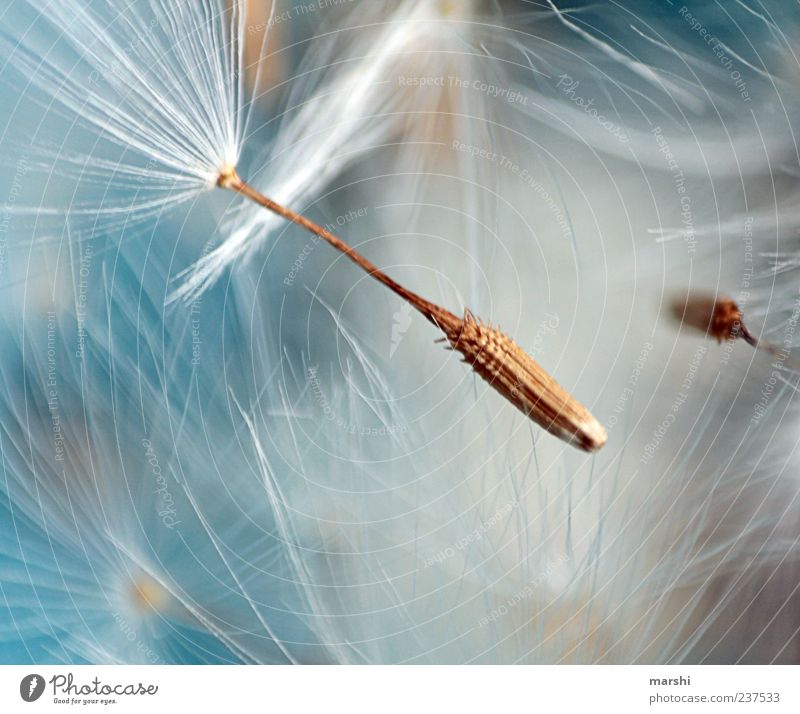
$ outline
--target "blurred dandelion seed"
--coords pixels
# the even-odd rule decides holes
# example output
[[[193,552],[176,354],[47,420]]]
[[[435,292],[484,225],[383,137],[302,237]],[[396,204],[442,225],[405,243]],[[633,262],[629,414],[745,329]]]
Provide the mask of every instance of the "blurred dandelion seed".
[[[686,299],[675,299],[671,306],[672,316],[680,322],[715,339],[719,343],[741,339],[753,347],[770,353],[788,368],[797,369],[786,362],[790,354],[788,346],[782,347],[760,340],[752,334],[743,321],[743,314],[737,303],[729,298],[720,298],[708,295],[693,295]]]
[[[170,594],[159,582],[147,574],[143,574],[136,580],[132,582],[132,598],[138,610],[146,613],[151,610],[156,611],[163,610],[170,601]]]
[[[498,329],[475,318],[469,310],[465,310],[463,319],[407,289],[391,278],[365,257],[332,233],[309,219],[261,194],[240,178],[233,167],[219,175],[218,185],[241,195],[287,220],[322,238],[374,278],[407,302],[444,333],[450,349],[459,351],[476,373],[512,404],[544,429],[573,446],[589,452],[599,449],[606,443],[607,437],[605,430],[586,408],[571,396],[510,338]]]

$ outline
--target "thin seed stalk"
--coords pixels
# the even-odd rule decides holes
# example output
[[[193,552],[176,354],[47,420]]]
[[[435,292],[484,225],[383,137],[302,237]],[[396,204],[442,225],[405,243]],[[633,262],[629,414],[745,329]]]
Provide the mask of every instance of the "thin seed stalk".
[[[234,168],[220,173],[217,185],[239,194],[323,239],[351,260],[369,275],[408,302],[443,333],[449,349],[458,351],[479,376],[517,408],[544,429],[574,446],[589,453],[601,448],[607,441],[606,431],[585,407],[575,399],[509,337],[488,323],[484,323],[466,309],[462,319],[399,284],[348,244],[319,224],[263,195],[240,178]]]

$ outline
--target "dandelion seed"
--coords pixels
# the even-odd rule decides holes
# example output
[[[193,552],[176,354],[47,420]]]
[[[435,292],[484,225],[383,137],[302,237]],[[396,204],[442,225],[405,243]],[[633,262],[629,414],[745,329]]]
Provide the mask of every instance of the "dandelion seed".
[[[370,275],[406,301],[444,333],[450,349],[459,351],[475,372],[518,409],[550,433],[578,448],[591,452],[601,448],[607,441],[606,432],[595,418],[551,377],[525,352],[497,328],[483,323],[466,310],[463,319],[407,289],[388,276],[370,261],[328,230],[307,218],[261,194],[241,179],[233,168],[219,175],[218,186],[237,193],[324,239]]]
[[[783,362],[789,357],[789,350],[757,339],[744,324],[742,312],[736,302],[729,298],[719,298],[708,295],[694,295],[685,300],[676,299],[671,306],[672,316],[682,323],[715,339],[719,343],[741,339],[753,347],[768,352]]]
[[[725,341],[732,341],[740,337],[756,348],[758,345],[757,341],[742,323],[742,313],[738,306],[733,300],[707,295],[694,295],[685,300],[675,299],[671,306],[672,315],[681,322],[716,339],[718,343]]]

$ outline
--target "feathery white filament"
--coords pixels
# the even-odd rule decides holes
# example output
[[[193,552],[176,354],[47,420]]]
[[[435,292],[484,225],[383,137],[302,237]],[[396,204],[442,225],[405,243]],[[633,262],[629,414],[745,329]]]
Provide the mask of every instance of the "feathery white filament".
[[[45,4],[25,0],[37,14],[27,32],[3,33],[2,40],[10,55],[10,65],[31,95],[36,88],[41,106],[88,130],[96,139],[89,151],[39,151],[42,158],[51,158],[58,171],[115,183],[120,179],[145,194],[141,201],[114,200],[85,210],[98,212],[147,212],[188,199],[195,193],[214,186],[218,173],[238,161],[247,112],[242,67],[246,4],[241,0],[149,0],[122,6],[109,0],[87,3],[65,0],[50,0]],[[48,48],[42,38],[42,32],[57,32],[57,40]]]
[[[402,0],[393,7],[390,17],[379,22],[380,31],[365,42],[359,35],[347,49],[345,58],[337,57],[324,69],[325,75],[313,94],[297,96],[299,109],[280,130],[279,137],[255,175],[247,179],[260,190],[283,205],[302,206],[323,187],[367,150],[399,138],[407,120],[401,91],[394,82],[397,69],[409,55],[434,46],[442,39],[441,34],[454,32],[442,21],[448,16],[441,0]],[[198,261],[195,267],[181,276],[184,280],[172,295],[172,299],[186,298],[203,292],[234,262],[252,254],[284,220],[261,210],[249,210],[238,216],[221,245]],[[318,39],[323,54],[337,39],[335,34]],[[370,9],[358,7],[358,20],[369,26],[363,17]],[[465,14],[471,3],[461,9]]]

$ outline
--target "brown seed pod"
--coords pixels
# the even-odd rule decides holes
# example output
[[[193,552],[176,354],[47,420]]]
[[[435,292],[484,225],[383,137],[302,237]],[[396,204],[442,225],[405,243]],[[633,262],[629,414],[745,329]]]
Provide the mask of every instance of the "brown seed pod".
[[[441,325],[451,349],[456,350],[462,354],[466,363],[493,388],[538,425],[568,443],[587,452],[592,452],[602,447],[607,441],[606,431],[586,408],[577,401],[564,389],[534,360],[509,337],[498,329],[477,319],[467,309],[463,319],[449,325]]]
[[[757,341],[749,332],[742,322],[742,313],[737,304],[730,299],[701,294],[691,296],[687,299],[676,299],[671,306],[673,316],[682,323],[714,338],[720,343],[725,340],[734,340],[740,337],[752,345],[757,347]]]
[[[716,339],[718,342],[742,339],[753,347],[767,352],[776,357],[785,368],[795,370],[799,369],[797,364],[787,361],[790,355],[789,350],[758,339],[748,329],[744,323],[741,309],[733,299],[700,294],[692,295],[685,299],[676,299],[671,306],[673,316],[682,323]]]

